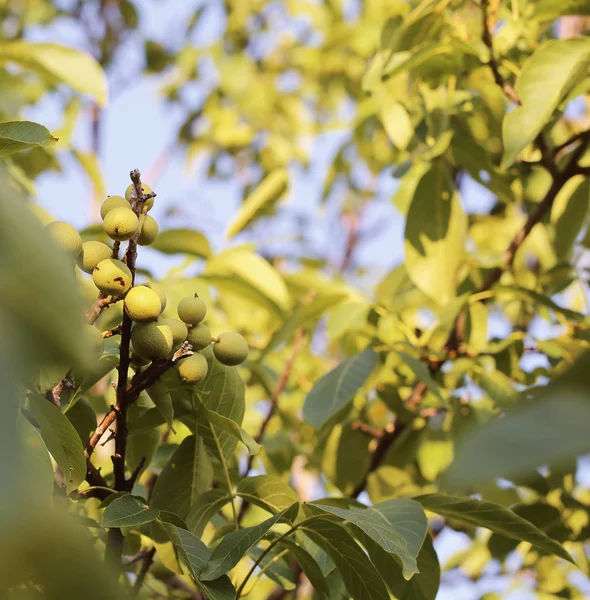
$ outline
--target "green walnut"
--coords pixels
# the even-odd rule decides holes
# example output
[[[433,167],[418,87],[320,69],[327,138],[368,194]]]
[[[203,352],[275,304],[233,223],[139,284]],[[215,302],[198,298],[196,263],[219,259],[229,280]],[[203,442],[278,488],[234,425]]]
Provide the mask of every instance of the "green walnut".
[[[82,244],[82,248],[78,258],[78,265],[81,270],[89,274],[91,274],[98,263],[111,257],[112,253],[112,249],[104,243],[97,241],[87,241]]]
[[[186,324],[178,319],[174,318],[166,318],[164,319],[160,319],[159,323],[167,325],[171,328],[173,335],[173,348],[177,348],[187,339],[188,331]]]
[[[124,305],[125,312],[132,320],[138,322],[153,321],[157,319],[161,312],[161,302],[157,293],[145,286],[142,285],[131,288],[125,296]]]
[[[86,324],[83,327],[83,336],[90,351],[89,353],[96,361],[102,356],[104,349],[104,340],[100,331],[96,327]]]
[[[198,353],[195,353],[189,357],[180,361],[178,365],[178,373],[179,377],[183,383],[197,383],[201,381],[206,377],[208,370],[208,363],[204,356]]]
[[[148,211],[153,207],[154,203],[154,196],[146,200],[143,206]],[[129,203],[131,199],[131,194],[134,187],[131,183],[127,188],[125,192],[125,197]],[[152,189],[147,185],[142,183],[142,191],[144,195],[152,193]]]
[[[142,246],[147,246],[152,244],[156,239],[158,235],[159,231],[159,227],[155,219],[148,215],[146,215],[143,221],[143,225],[141,227],[141,231],[138,240],[138,244]]]
[[[172,349],[173,341],[172,329],[168,326],[153,321],[145,323],[136,323],[133,327],[131,335],[131,341],[133,345],[133,351],[143,358],[151,360],[158,359],[164,359],[169,355]]]
[[[101,218],[104,219],[109,212],[115,208],[130,208],[130,203],[124,198],[121,196],[116,195],[107,197],[105,201],[101,205],[100,212]]]
[[[75,259],[78,256],[82,248],[82,240],[78,232],[73,226],[68,223],[60,221],[54,221],[46,225],[46,230],[60,248]]]
[[[150,363],[150,360],[143,358],[137,354],[133,347],[133,343],[130,341],[130,360],[131,364],[137,367],[145,366]]]
[[[218,335],[218,340],[215,344],[213,349],[215,357],[223,364],[227,366],[235,366],[244,362],[248,355],[249,349],[248,344],[244,337],[237,333],[233,332],[226,332]]]
[[[155,282],[151,281],[143,284],[142,285],[152,290],[159,296],[161,302],[162,310],[163,312],[167,305],[167,300],[165,292],[162,286]]]
[[[109,211],[105,217],[103,225],[105,233],[112,239],[118,241],[126,241],[133,237],[137,232],[139,228],[139,220],[136,214],[128,207],[118,207]]]
[[[125,294],[131,288],[132,282],[132,275],[130,270],[122,261],[114,259],[105,259],[97,264],[92,273],[94,283],[99,290],[104,294],[118,296]]]
[[[187,340],[195,351],[201,350],[207,347],[211,341],[211,333],[208,326],[203,323],[199,323],[188,330]]]
[[[198,325],[205,317],[207,310],[205,303],[199,298],[197,294],[193,296],[185,297],[179,303],[177,309],[179,318],[185,323],[191,325]]]

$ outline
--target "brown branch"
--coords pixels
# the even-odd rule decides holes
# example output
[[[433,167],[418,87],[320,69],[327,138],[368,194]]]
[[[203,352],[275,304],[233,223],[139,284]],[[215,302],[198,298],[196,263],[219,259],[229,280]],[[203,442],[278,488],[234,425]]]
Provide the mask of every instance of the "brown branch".
[[[521,104],[518,94],[512,84],[505,79],[500,72],[498,63],[494,51],[488,12],[489,12],[489,0],[481,0],[482,16],[482,39],[489,51],[490,57],[488,63],[493,75],[496,84],[502,89],[509,100],[517,105]]]
[[[499,281],[506,268],[512,267],[517,252],[535,226],[542,221],[550,211],[558,194],[568,180],[577,174],[586,173],[586,168],[579,166],[578,162],[590,141],[590,135],[579,135],[581,142],[572,153],[567,166],[561,171],[555,161],[556,151],[548,148],[541,133],[535,141],[542,155],[541,164],[548,170],[552,177],[552,183],[544,198],[529,215],[525,223],[512,239],[503,257],[503,265],[490,270],[478,292],[488,291]],[[366,475],[352,493],[352,497],[357,497],[366,487],[368,475],[378,468],[404,426],[400,421],[392,432],[382,434],[372,455],[370,465]],[[496,82],[513,102],[520,103],[514,88],[502,78],[494,57],[492,39],[488,24],[488,0],[482,0],[482,9],[484,17],[484,30],[482,36],[484,42],[490,51],[489,65],[494,75]],[[465,322],[465,314],[463,311],[457,318],[444,347],[448,359],[460,355],[463,351],[461,347]],[[418,410],[428,388],[421,380],[413,388],[405,403],[409,410]],[[442,368],[444,361],[430,362],[427,366],[434,375]],[[562,147],[569,146],[571,141]]]
[[[149,571],[153,563],[153,561],[156,551],[155,545],[153,548],[146,553],[142,560],[142,564],[139,572],[133,586],[133,594],[134,596],[138,594]]]
[[[102,333],[102,337],[105,339],[112,337],[121,333],[123,323],[121,322],[116,326],[110,329],[103,332]]]
[[[94,324],[100,315],[103,309],[116,302],[120,300],[121,298],[117,296],[107,296],[101,293],[100,293],[97,298],[93,306],[86,314],[86,319],[87,323],[91,325]]]
[[[554,147],[553,151],[553,155],[556,155],[564,149],[579,141],[590,138],[590,130],[585,130],[576,134],[570,138],[565,142]]]

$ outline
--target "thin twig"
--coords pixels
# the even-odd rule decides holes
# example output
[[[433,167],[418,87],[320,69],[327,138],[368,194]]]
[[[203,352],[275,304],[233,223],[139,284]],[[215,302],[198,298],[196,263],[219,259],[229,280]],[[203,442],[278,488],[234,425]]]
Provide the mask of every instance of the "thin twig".
[[[102,333],[102,337],[105,339],[112,337],[121,333],[123,323],[121,322],[116,326],[110,329],[103,332]]]
[[[153,548],[146,553],[142,560],[142,564],[136,579],[134,583],[133,590],[133,594],[134,596],[138,594],[149,571],[153,563],[153,561],[156,551],[155,545]]]

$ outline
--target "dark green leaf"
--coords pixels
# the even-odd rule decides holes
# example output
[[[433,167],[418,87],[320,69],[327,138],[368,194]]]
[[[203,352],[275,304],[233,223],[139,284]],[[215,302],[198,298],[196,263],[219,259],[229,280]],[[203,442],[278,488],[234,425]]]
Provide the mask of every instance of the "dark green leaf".
[[[329,555],[334,562],[340,573],[348,591],[355,600],[389,600],[389,596],[382,578],[365,553],[344,527],[332,521],[325,519],[310,519],[301,529],[310,539]]]
[[[108,505],[103,514],[101,524],[104,528],[121,527],[134,527],[151,522],[157,519],[159,515],[159,510],[147,507],[135,497],[129,494],[118,497]]]
[[[213,468],[201,435],[191,435],[184,439],[166,465],[158,478],[153,490],[152,503],[154,507],[169,511],[182,518],[186,517],[189,511],[201,494],[205,492],[211,485],[213,477]]]
[[[29,409],[39,425],[43,441],[59,466],[62,472],[68,493],[74,490],[84,481],[86,473],[86,463],[83,446],[78,433],[63,413],[43,397],[31,395],[29,399]]]
[[[287,520],[291,520],[296,516],[298,509],[298,502],[290,507],[276,514],[258,525],[237,530],[230,533],[223,537],[221,541],[214,550],[205,568],[200,575],[203,580],[210,580],[215,579],[226,573],[236,566],[242,557],[246,554],[247,550],[265,536],[267,532],[289,512],[291,514],[287,516]]]
[[[366,381],[377,364],[377,355],[371,348],[344,361],[338,366],[320,379],[306,397],[303,410],[304,419],[316,429],[320,429],[330,418],[350,401]]]
[[[155,249],[166,254],[187,254],[203,258],[208,258],[211,254],[211,249],[208,240],[202,233],[188,229],[173,229],[160,232],[151,248]]]
[[[236,490],[236,494],[251,503],[261,507],[273,514],[284,510],[292,506],[295,502],[299,502],[298,495],[289,485],[279,478],[273,475],[262,475],[258,476],[250,477],[241,480]]]
[[[55,144],[57,139],[51,136],[50,132],[44,127],[36,123],[28,121],[13,121],[9,122],[0,122],[0,159],[15,152],[18,152],[29,148],[41,146],[51,146]]]
[[[442,516],[459,520],[480,527],[484,527],[513,539],[529,542],[540,551],[555,555],[573,563],[574,561],[561,545],[549,537],[532,524],[505,507],[495,504],[470,498],[453,496],[435,493],[419,496],[414,499],[421,503],[425,508]]]
[[[312,585],[315,592],[323,598],[329,597],[329,590],[324,576],[320,567],[313,556],[300,546],[288,538],[284,538],[279,544],[288,549],[290,553],[297,562]]]
[[[197,498],[186,517],[187,529],[200,538],[206,526],[213,516],[220,511],[222,507],[230,501],[227,491],[222,489],[216,488],[207,491]]]

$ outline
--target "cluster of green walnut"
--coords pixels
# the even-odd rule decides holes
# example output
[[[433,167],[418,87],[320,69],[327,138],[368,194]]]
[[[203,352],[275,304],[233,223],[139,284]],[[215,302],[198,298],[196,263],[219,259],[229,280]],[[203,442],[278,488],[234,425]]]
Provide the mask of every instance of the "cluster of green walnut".
[[[248,344],[241,334],[226,331],[214,339],[204,321],[207,311],[206,305],[196,294],[182,299],[177,306],[178,318],[163,318],[161,315],[168,302],[163,288],[155,282],[133,285],[133,273],[124,262],[113,257],[113,249],[103,242],[91,241],[83,242],[77,230],[67,222],[55,221],[45,227],[55,241],[78,265],[81,270],[91,275],[95,285],[103,295],[123,299],[125,313],[133,322],[130,345],[130,361],[139,368],[155,360],[169,359],[186,341],[192,348],[193,354],[178,361],[177,368],[179,377],[183,383],[198,383],[206,377],[208,369],[207,360],[200,352],[214,342],[213,353],[219,362],[227,366],[235,366],[244,362],[248,355]],[[100,210],[105,233],[116,242],[123,242],[135,237],[138,245],[151,245],[158,235],[158,223],[147,213],[154,204],[151,189],[143,183],[142,192],[149,198],[144,202],[141,217],[137,216],[131,206],[132,184],[127,188],[125,196],[109,196],[102,205]],[[104,346],[102,333],[94,326],[86,325],[89,345],[98,356],[102,354]]]

